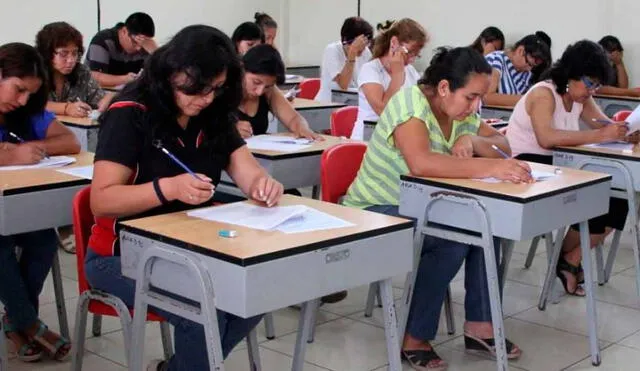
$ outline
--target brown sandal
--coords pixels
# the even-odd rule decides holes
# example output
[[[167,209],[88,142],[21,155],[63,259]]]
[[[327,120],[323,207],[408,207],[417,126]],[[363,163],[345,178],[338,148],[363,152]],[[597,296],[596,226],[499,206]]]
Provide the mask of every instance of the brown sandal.
[[[408,362],[413,369],[419,371],[446,371],[449,366],[445,363],[438,366],[429,366],[432,361],[438,360],[443,361],[434,350],[433,348],[429,350],[402,350],[401,355],[402,359]]]

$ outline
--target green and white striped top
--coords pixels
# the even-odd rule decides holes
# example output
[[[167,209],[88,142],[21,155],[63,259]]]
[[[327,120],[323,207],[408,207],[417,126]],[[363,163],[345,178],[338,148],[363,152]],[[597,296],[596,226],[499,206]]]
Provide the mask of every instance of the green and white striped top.
[[[479,115],[473,114],[461,121],[454,121],[450,139],[446,140],[426,98],[417,85],[399,91],[389,101],[376,126],[371,138],[360,169],[355,180],[350,187],[343,202],[344,205],[359,208],[364,208],[376,205],[399,205],[400,176],[409,173],[408,167],[400,151],[395,145],[393,135],[395,128],[414,117],[425,123],[429,132],[431,151],[449,155],[454,144],[459,137],[465,135],[477,135],[481,121]]]

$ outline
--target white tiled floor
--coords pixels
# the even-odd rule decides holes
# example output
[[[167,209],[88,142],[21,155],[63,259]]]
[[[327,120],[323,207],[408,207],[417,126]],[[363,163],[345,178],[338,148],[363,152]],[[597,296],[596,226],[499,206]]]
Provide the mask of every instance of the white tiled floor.
[[[510,364],[512,370],[635,370],[640,362],[640,300],[637,296],[632,251],[626,243],[621,247],[611,280],[607,285],[597,288],[599,330],[602,350],[602,366],[593,368],[589,359],[584,300],[563,295],[558,281],[554,291],[558,304],[549,304],[544,312],[537,310],[537,300],[546,269],[546,258],[544,246],[540,245],[533,266],[528,270],[523,268],[529,242],[517,243],[509,271],[504,302],[505,324],[508,337],[523,349],[523,358]],[[372,318],[364,318],[363,311],[368,287],[364,286],[350,291],[349,297],[344,302],[323,306],[319,315],[315,342],[307,346],[305,371],[382,371],[387,369],[386,352],[381,310],[376,308]],[[456,333],[448,336],[443,319],[435,343],[439,355],[449,363],[449,370],[495,370],[495,363],[490,359],[465,353],[462,332],[464,317],[464,285],[463,274],[458,274],[452,284]],[[290,369],[296,335],[298,311],[287,308],[275,313],[276,340],[265,340],[263,324],[259,328],[259,337],[263,371],[282,371]],[[92,337],[89,318],[84,369],[94,371],[125,370],[124,349],[120,324],[116,318],[104,318],[103,323],[103,334],[100,338]],[[77,300],[76,265],[75,256],[60,252],[67,309],[72,330],[75,320],[75,307]],[[58,328],[52,285],[48,281],[42,297],[41,316],[54,330]],[[147,328],[145,359],[162,357],[158,325],[150,322]],[[231,354],[225,363],[226,369],[232,371],[245,371],[249,369],[246,348],[243,342]],[[71,364],[48,361],[28,365],[14,359],[10,363],[10,370],[68,370]],[[404,277],[397,277],[394,281],[396,299],[401,297]],[[403,370],[411,370],[405,364]]]

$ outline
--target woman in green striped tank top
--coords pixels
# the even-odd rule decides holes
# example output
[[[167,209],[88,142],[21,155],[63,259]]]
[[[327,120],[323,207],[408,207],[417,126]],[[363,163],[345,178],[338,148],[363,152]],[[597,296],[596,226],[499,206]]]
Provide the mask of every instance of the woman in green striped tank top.
[[[507,154],[512,153],[507,140],[494,129],[482,122],[476,112],[483,96],[487,93],[490,82],[491,68],[482,56],[471,48],[439,49],[417,85],[400,91],[392,97],[382,114],[370,141],[362,166],[344,201],[346,205],[392,215],[398,215],[400,175],[409,173],[424,177],[469,178],[493,177],[512,182],[531,182],[530,169],[526,163],[511,159],[502,159],[494,145]],[[445,370],[448,366],[434,351],[429,342],[435,338],[442,305],[448,285],[465,261],[465,347],[470,350],[493,354],[493,335],[483,254],[482,249],[455,242],[427,236],[422,252],[402,350],[403,357],[415,370]],[[520,357],[521,350],[508,340],[507,347],[510,359]]]

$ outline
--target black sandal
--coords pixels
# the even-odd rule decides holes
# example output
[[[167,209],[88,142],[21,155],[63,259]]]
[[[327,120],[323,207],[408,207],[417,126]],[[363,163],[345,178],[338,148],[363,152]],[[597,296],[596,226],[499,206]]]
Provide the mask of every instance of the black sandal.
[[[565,260],[563,256],[560,256],[558,262],[556,269],[556,275],[561,281],[563,285],[565,291],[568,295],[582,297],[586,296],[583,294],[577,294],[577,292],[580,287],[578,276],[581,272],[580,266],[574,266],[570,264]],[[574,276],[576,280],[576,287],[572,292],[568,290],[568,285],[567,278],[563,272],[566,272]]]
[[[429,363],[436,360],[442,361],[433,348],[429,350],[402,350],[401,355],[402,359],[408,362],[413,369],[420,371],[444,371],[449,367],[446,363],[433,367],[429,367]]]
[[[495,339],[493,338],[481,339],[465,333],[464,337],[465,347],[466,351],[482,354],[488,354],[494,358],[496,357]],[[505,342],[507,354],[507,359],[511,360],[519,358],[521,355],[521,350],[516,353],[512,352],[516,349],[516,345],[509,340],[505,338]]]

